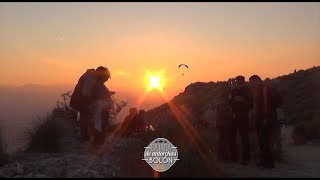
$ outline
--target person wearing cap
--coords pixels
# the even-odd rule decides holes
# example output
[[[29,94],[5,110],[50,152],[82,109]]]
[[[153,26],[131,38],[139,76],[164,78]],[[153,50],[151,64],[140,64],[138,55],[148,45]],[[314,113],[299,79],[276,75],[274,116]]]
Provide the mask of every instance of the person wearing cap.
[[[237,153],[237,148],[236,141],[237,133],[239,132],[240,137],[241,141],[241,147],[242,147],[241,151],[242,153],[241,164],[246,165],[250,162],[250,156],[249,131],[249,112],[250,108],[252,105],[251,99],[249,95],[249,88],[245,83],[245,77],[241,75],[240,75],[235,78],[235,86],[230,90],[229,99],[229,103],[231,107],[233,115],[233,120],[231,133],[233,138],[232,147],[233,145],[232,152],[232,157],[233,161],[237,161],[238,160]]]
[[[282,98],[278,92],[274,89],[264,83],[258,75],[252,75],[249,79],[250,84],[252,91],[252,95],[254,104],[253,108],[254,110],[256,126],[256,130],[258,135],[258,143],[260,147],[260,161],[258,165],[261,165],[266,168],[274,168],[275,157],[273,151],[274,151],[273,146],[274,142],[273,140],[276,130],[279,130],[280,124],[276,119],[277,115],[277,108],[281,106],[282,102]]]

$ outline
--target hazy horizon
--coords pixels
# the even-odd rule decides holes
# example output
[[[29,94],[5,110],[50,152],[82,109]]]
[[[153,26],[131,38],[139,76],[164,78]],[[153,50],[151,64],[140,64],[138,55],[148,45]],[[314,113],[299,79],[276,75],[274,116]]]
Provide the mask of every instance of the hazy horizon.
[[[39,117],[44,117],[52,111],[60,97],[61,94],[71,90],[72,91],[74,85],[59,86],[53,85],[55,86],[34,84],[33,85],[27,84],[28,85],[18,86],[0,87],[0,126],[8,146],[8,151],[11,153],[22,147],[24,135],[23,134],[26,128]],[[117,117],[117,121],[121,122],[128,113],[129,108],[133,107],[137,107],[137,100],[140,98],[137,93],[119,92],[114,96],[118,100],[123,100],[128,102],[128,106],[124,107]],[[143,103],[139,104],[139,109],[149,110],[150,109],[160,105],[165,102],[156,92],[153,96],[147,97]]]

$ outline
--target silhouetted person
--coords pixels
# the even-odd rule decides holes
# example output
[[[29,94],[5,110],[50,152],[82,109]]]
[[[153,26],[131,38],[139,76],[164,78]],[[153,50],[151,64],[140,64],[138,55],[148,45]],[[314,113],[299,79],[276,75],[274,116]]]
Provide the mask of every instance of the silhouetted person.
[[[232,79],[230,77],[227,82],[229,86],[230,85],[232,84]]]
[[[122,133],[121,135],[125,136],[129,136],[133,134],[134,132],[134,123],[137,122],[138,116],[138,112],[136,108],[130,108],[129,111],[129,113],[125,118],[122,124],[121,129],[121,133]]]
[[[296,73],[296,69],[295,68],[294,73]]]
[[[89,124],[92,114],[89,109],[89,105],[92,104],[93,100],[92,96],[94,87],[95,84],[97,79],[97,75],[95,71],[95,69],[88,69],[79,79],[77,84],[75,87],[70,100],[70,107],[71,107],[79,111],[80,117],[79,121],[80,127],[80,136],[81,140],[86,141],[90,139],[88,130]]]
[[[282,98],[277,91],[264,83],[258,75],[252,75],[249,79],[252,89],[254,106],[253,107],[255,111],[256,119],[256,128],[258,135],[260,150],[260,165],[261,165],[267,168],[273,168],[274,164],[275,158],[273,150],[273,134],[275,130],[281,126],[280,122],[277,121],[277,115],[276,108],[281,106],[282,102]]]
[[[232,153],[232,148],[234,148],[235,141],[235,137],[231,132],[233,131],[232,118],[232,112],[230,107],[229,107],[227,102],[222,102],[217,105],[216,110],[216,128],[218,136],[217,143],[217,151],[218,159],[222,161],[228,162],[235,161],[235,157]]]
[[[245,77],[241,76],[237,76],[235,80],[236,80],[235,85],[231,90],[229,97],[229,102],[231,106],[233,115],[233,130],[229,133],[232,133],[234,138],[236,137],[238,131],[240,136],[241,141],[242,153],[241,164],[246,165],[249,163],[250,159],[250,147],[248,134],[249,128],[249,112],[251,105],[251,100],[249,96],[249,90],[248,86],[245,85]],[[236,143],[233,143],[232,154],[233,158],[238,160],[237,155],[237,148]]]
[[[139,131],[140,132],[146,131],[145,130],[145,111],[142,109],[140,110],[139,111],[137,120],[136,127]]]
[[[106,135],[106,131],[109,120],[109,114],[111,109],[113,105],[113,103],[109,89],[106,87],[104,83],[110,79],[108,78],[111,78],[108,68],[101,66],[96,69],[97,77],[97,81],[93,94],[94,101],[92,106],[93,114],[92,122],[93,128],[94,144],[97,148],[98,147],[104,144],[105,137]]]

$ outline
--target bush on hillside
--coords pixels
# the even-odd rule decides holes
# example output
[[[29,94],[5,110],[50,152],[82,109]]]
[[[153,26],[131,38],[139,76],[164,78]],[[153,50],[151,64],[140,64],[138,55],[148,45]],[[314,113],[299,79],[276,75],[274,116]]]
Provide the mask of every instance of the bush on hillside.
[[[60,139],[63,135],[63,133],[59,127],[57,122],[55,118],[51,115],[47,115],[46,117],[41,117],[43,118],[38,117],[38,119],[31,124],[25,131],[26,135],[27,145],[26,151],[29,152],[54,153],[59,152],[60,148],[61,148],[59,142]]]
[[[7,151],[7,147],[5,143],[5,140],[3,136],[2,130],[0,127],[0,167],[8,163],[9,159],[9,156]]]

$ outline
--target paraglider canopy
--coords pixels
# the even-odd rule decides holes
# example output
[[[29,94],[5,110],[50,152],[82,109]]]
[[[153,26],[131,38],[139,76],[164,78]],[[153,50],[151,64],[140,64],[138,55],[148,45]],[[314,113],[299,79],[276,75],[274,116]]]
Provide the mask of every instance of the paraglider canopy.
[[[185,64],[181,64],[177,67],[181,68],[179,67],[184,66],[187,68],[189,67]],[[182,75],[184,75],[183,73]]]
[[[180,64],[178,67],[180,68],[182,66],[186,66],[188,69],[188,66],[184,64]]]

